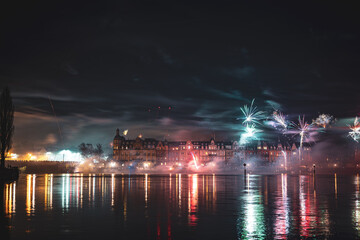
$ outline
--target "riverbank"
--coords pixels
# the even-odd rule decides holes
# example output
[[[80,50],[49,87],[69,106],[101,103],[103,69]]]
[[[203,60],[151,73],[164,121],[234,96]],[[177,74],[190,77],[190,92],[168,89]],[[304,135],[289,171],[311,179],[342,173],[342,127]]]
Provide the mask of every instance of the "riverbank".
[[[106,168],[102,167],[87,169],[77,169],[78,163],[76,162],[65,162],[43,161],[6,161],[6,167],[18,167],[22,173],[34,174],[51,173],[73,173],[77,172],[82,173],[128,174],[146,174],[188,174],[220,174],[231,175],[244,174],[244,170],[242,167],[234,168],[208,169],[188,170],[182,169],[158,168],[157,167],[146,169],[138,169],[123,167]],[[312,167],[305,168],[289,169],[287,170],[269,167],[259,167],[253,168],[247,168],[246,174],[267,175],[286,173],[290,175],[308,175],[314,173]],[[356,174],[360,173],[360,168],[354,168],[344,167],[330,168],[316,167],[316,174],[324,175],[337,173],[338,174]]]
[[[44,161],[6,161],[6,166],[13,167],[18,167],[22,173],[36,174],[47,173],[73,173],[77,164],[78,163],[70,162],[64,162]]]

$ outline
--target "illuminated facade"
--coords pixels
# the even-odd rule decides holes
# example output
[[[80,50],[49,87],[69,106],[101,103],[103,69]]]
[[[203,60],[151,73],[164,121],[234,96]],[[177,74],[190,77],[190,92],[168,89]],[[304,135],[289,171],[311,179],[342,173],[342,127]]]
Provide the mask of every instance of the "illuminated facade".
[[[145,161],[150,161],[155,163],[178,162],[186,162],[192,160],[193,156],[196,156],[200,163],[205,164],[214,161],[227,163],[231,161],[244,161],[248,159],[255,158],[263,160],[263,162],[275,162],[277,159],[286,157],[289,160],[299,160],[299,151],[294,143],[292,147],[279,144],[273,145],[263,142],[259,142],[257,146],[248,146],[244,147],[239,145],[237,141],[228,142],[224,141],[215,141],[213,138],[208,141],[178,141],[174,142],[168,141],[161,141],[151,138],[144,138],[138,137],[134,140],[129,140],[120,135],[118,128],[113,141],[113,159],[117,161],[132,161],[136,160]],[[310,153],[311,147],[303,147],[301,154],[302,161],[311,159]]]
[[[127,140],[119,134],[118,128],[113,143],[113,159],[119,161],[128,161],[137,160],[159,162],[183,162],[192,159],[193,155],[197,157],[201,163],[206,163],[212,161],[228,161],[235,158],[240,158],[240,150],[237,142],[215,142],[214,138],[209,141],[175,141],[177,142],[160,141],[150,138],[143,139],[138,137],[134,140]]]

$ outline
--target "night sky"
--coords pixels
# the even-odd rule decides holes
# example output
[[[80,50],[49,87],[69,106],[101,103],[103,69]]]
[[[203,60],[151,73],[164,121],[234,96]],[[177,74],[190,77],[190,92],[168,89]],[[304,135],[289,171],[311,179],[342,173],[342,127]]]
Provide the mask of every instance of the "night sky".
[[[208,139],[215,134],[217,139],[239,139],[240,107],[255,98],[255,103],[262,109],[270,112],[276,107],[292,118],[303,113],[310,120],[320,113],[330,113],[339,119],[354,118],[360,111],[360,24],[359,9],[350,3],[340,2],[334,4],[327,1],[296,1],[277,2],[269,1],[202,1],[129,1],[67,1],[21,2],[12,1],[13,5],[1,8],[0,67],[0,87],[10,86],[16,109],[14,147],[16,152],[33,151],[45,147],[49,149],[75,148],[82,142],[110,144],[117,128],[129,130],[128,138],[134,138],[140,133],[145,137],[173,140]],[[61,127],[62,139],[59,133],[55,113]],[[49,97],[53,103],[55,114],[52,110]]]

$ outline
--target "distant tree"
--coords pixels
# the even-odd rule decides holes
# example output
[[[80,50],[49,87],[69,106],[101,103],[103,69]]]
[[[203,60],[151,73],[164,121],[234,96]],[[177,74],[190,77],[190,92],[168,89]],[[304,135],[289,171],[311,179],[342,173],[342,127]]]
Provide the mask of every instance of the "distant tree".
[[[1,156],[0,164],[0,168],[5,168],[5,161],[6,153],[11,149],[12,145],[12,139],[14,131],[13,121],[14,119],[14,107],[10,93],[9,87],[5,87],[2,92],[0,98],[0,158]]]
[[[104,152],[101,144],[97,144],[95,148],[92,144],[86,143],[81,143],[78,147],[81,154],[84,158],[96,157],[99,161],[102,157]]]
[[[89,144],[81,143],[78,147],[81,154],[84,158],[88,158],[92,156],[94,153],[94,148],[92,144]]]
[[[94,150],[94,154],[98,159],[99,160],[100,160],[104,152],[101,144],[97,144],[95,149]]]

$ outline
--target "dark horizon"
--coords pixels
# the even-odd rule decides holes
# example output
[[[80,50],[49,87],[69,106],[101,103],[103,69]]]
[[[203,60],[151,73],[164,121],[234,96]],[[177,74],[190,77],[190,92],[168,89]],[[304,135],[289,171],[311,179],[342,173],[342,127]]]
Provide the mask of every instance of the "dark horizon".
[[[235,1],[198,3],[181,1],[177,2],[157,1],[146,2],[134,1],[108,1],[99,3],[59,2],[24,3],[21,9],[16,2],[4,8],[0,23],[3,35],[0,41],[0,87],[10,86],[16,109],[14,150],[21,152],[45,147],[62,149],[75,148],[82,142],[101,143],[109,148],[116,128],[129,129],[128,138],[134,138],[141,133],[145,137],[173,140],[193,140],[210,139],[213,135],[222,140],[238,140],[241,133],[240,107],[251,102],[254,97],[257,107],[269,112],[276,108],[295,121],[298,115],[305,115],[309,122],[322,112],[334,115],[338,120],[336,129],[343,138],[347,127],[360,112],[360,98],[357,92],[360,87],[360,75],[357,64],[360,60],[360,38],[359,16],[355,4],[345,3],[339,4],[317,1],[307,1],[297,4],[286,2],[279,3]],[[59,133],[55,113],[61,127],[63,140]],[[55,115],[52,109],[49,98],[54,106]]]

